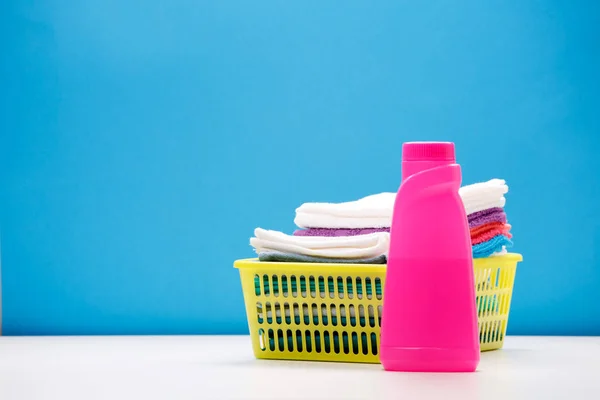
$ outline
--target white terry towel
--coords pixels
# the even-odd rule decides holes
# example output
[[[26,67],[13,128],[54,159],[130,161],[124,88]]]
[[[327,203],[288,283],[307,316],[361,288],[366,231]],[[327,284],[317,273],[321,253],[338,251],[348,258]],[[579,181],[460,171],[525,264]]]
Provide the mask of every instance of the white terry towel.
[[[488,181],[465,186],[464,186],[459,189],[459,194],[462,199],[467,215],[490,208],[499,207],[504,207],[506,203],[506,200],[504,196],[508,191],[508,187],[503,179],[493,179]]]
[[[359,259],[375,257],[387,254],[389,247],[389,233],[385,232],[379,232],[370,234],[354,236],[332,237],[317,237],[295,236],[287,235],[281,232],[256,228],[254,237],[250,239],[250,243],[255,249],[256,253],[275,251],[319,257],[336,258],[342,259],[347,258]]]
[[[294,221],[297,226],[303,228],[385,228],[390,226],[396,193],[386,192],[368,196],[355,201],[340,203],[305,203],[296,209],[296,217]]]
[[[350,229],[373,228],[390,228],[396,193],[386,192],[369,196],[358,200],[344,203],[305,203],[296,209],[295,224],[301,228],[327,228],[331,229],[342,228]],[[466,213],[470,214],[487,209],[497,207],[504,207],[506,202],[504,195],[509,190],[504,179],[493,179],[488,181],[464,186],[459,189],[459,194],[462,198]]]

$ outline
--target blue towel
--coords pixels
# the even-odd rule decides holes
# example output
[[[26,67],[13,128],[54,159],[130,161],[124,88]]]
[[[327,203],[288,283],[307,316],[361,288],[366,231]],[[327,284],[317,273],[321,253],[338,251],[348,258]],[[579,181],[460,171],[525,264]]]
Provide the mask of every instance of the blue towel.
[[[386,255],[381,255],[376,257],[361,259],[351,259],[333,258],[317,257],[291,253],[277,252],[262,252],[257,256],[261,262],[290,262],[313,263],[361,264],[386,264],[387,260]]]
[[[503,246],[507,247],[507,248],[513,245],[512,241],[503,235],[498,235],[485,242],[480,243],[476,245],[472,246],[473,254],[473,258],[482,258],[487,257],[491,255],[496,252],[501,251]]]

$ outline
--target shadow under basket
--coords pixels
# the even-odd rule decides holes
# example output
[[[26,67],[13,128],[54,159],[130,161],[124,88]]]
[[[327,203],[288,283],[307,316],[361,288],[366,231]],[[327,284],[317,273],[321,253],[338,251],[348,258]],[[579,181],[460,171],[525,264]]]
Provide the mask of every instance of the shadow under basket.
[[[382,309],[386,265],[328,264],[260,262],[256,259],[237,260],[233,265],[239,269],[251,338],[255,356],[260,359],[268,359],[378,363],[379,343]],[[474,264],[480,345],[482,351],[494,350],[502,348],[506,331],[517,264],[523,257],[519,254],[510,253],[505,255],[486,258],[474,259]]]

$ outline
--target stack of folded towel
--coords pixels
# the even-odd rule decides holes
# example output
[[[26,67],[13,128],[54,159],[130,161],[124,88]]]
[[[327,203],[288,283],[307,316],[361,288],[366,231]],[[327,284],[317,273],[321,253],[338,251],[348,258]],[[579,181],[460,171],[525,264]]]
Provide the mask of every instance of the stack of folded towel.
[[[507,248],[512,246],[510,230],[512,226],[507,223],[507,218],[504,208],[506,201],[504,195],[509,191],[505,181],[500,179],[493,179],[489,181],[466,186],[459,189],[459,193],[462,199],[467,213],[473,249],[473,258],[479,258],[504,254]]]
[[[295,224],[300,228],[291,235],[257,228],[250,243],[258,254],[260,261],[293,262],[362,263],[386,263],[389,246],[389,235],[396,194],[386,192],[345,203],[305,203],[296,210]],[[508,192],[508,187],[504,180],[494,179],[489,181],[462,187],[459,191],[468,216],[474,258],[503,254],[512,244],[510,230],[503,208],[506,201],[504,194]]]
[[[367,264],[386,264],[389,245],[389,233],[396,193],[382,193],[365,197],[359,200],[343,203],[306,203],[297,208],[294,222],[300,229],[295,231],[291,237],[280,232],[268,231],[259,228],[255,230],[255,237],[251,239],[251,244],[256,250],[261,261],[274,261],[317,262]]]

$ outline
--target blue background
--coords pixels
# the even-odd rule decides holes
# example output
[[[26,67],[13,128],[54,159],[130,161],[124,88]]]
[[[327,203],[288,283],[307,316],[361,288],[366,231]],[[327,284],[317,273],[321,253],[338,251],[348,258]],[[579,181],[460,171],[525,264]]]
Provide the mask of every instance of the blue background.
[[[0,7],[1,89],[0,195],[4,334],[223,333],[247,333],[240,283],[232,261],[253,255],[248,240],[256,226],[292,232],[295,207],[306,201],[347,201],[380,191],[396,191],[399,182],[401,142],[411,140],[455,140],[465,184],[501,176],[510,184],[507,207],[517,251],[526,257],[518,271],[509,327],[510,334],[600,334],[600,188],[600,11],[597,1],[522,1],[241,1],[13,1],[5,0]]]

